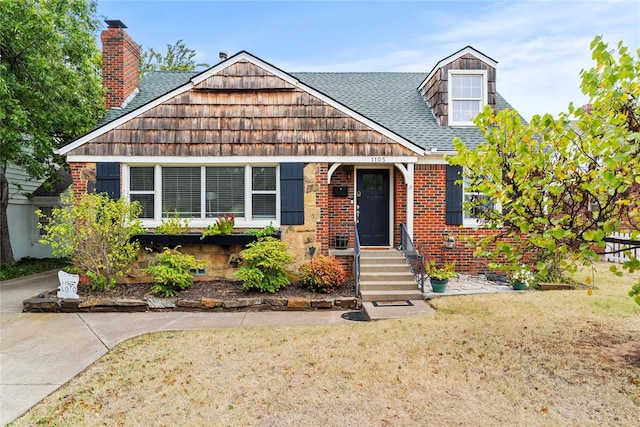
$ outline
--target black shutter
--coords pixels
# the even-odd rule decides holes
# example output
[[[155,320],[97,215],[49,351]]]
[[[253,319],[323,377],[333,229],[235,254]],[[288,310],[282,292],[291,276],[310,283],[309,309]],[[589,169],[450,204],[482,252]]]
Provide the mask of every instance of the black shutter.
[[[280,166],[280,181],[281,215],[281,225],[297,225],[304,224],[304,190],[303,173],[304,163],[282,163]]]
[[[96,164],[96,193],[107,193],[110,198],[117,200],[120,198],[120,163],[105,162]]]
[[[459,225],[463,224],[463,186],[460,184],[456,184],[455,181],[462,179],[462,167],[458,166],[448,166],[446,168],[446,225]]]

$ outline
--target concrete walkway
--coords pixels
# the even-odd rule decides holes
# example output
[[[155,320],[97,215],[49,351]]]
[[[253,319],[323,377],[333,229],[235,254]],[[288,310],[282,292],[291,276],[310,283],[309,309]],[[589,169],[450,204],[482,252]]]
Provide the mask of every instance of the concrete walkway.
[[[57,285],[56,272],[49,272],[0,283],[0,425],[5,425],[25,412],[45,397],[70,380],[119,343],[127,339],[146,333],[158,331],[273,326],[314,326],[350,323],[341,317],[344,312],[338,311],[294,312],[240,312],[222,313],[156,312],[134,313],[78,313],[72,314],[22,313],[22,301],[47,290],[55,289]],[[463,276],[450,282],[445,294],[431,293],[429,283],[425,284],[425,299],[453,295],[502,292],[514,292],[508,286],[497,284],[474,276]],[[424,315],[434,312],[424,302],[403,315]],[[399,317],[394,313],[384,313],[386,317]],[[397,310],[402,308],[396,307],[385,310]]]
[[[157,331],[276,326],[312,326],[350,323],[341,317],[342,311],[290,312],[177,313],[146,312],[142,313],[78,313],[72,314],[22,313],[22,301],[57,286],[56,271],[0,283],[0,425],[4,426],[25,412],[48,395],[70,380],[119,343],[127,339],[146,333]]]

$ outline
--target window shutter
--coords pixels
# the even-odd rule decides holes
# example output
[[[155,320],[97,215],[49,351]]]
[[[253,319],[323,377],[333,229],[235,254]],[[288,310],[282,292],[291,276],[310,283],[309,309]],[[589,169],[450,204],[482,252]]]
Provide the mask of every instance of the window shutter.
[[[459,166],[448,166],[446,168],[446,225],[459,225],[463,224],[463,186],[460,184],[456,184],[455,181],[462,179],[462,168]]]
[[[304,163],[282,163],[280,167],[281,215],[281,225],[297,225],[304,224],[304,190],[303,173]]]
[[[101,162],[96,164],[96,193],[107,193],[110,198],[117,200],[120,198],[120,163],[114,162]]]

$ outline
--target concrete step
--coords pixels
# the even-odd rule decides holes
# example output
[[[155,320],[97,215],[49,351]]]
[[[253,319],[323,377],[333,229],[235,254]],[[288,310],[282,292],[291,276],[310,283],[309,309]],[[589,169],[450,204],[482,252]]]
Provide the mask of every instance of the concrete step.
[[[378,282],[401,281],[408,281],[415,282],[413,274],[409,272],[405,268],[405,272],[376,273],[369,273],[361,271],[361,281],[374,281]]]
[[[383,290],[385,291],[379,290],[369,291],[360,289],[361,298],[363,302],[370,301],[391,301],[414,300],[418,300],[422,299],[422,295],[417,288],[414,290]]]
[[[362,250],[360,254],[361,259],[368,259],[375,258],[379,259],[384,258],[394,258],[398,257],[404,259],[404,255],[403,252],[392,249],[387,250]]]
[[[386,283],[376,282],[366,281],[368,282],[360,282],[360,290],[373,291],[396,290],[401,290],[414,291],[418,289],[418,285],[414,282],[406,282],[408,281]]]
[[[360,268],[361,274],[365,272],[370,273],[379,273],[402,272],[406,272],[409,267],[407,263],[396,263],[392,264],[386,263],[374,263],[370,264],[361,264]]]
[[[363,303],[363,311],[366,317],[371,321],[389,319],[393,319],[414,316],[421,316],[434,314],[435,310],[423,300],[418,299],[416,300],[407,300],[391,301],[385,304],[375,304],[369,301]]]

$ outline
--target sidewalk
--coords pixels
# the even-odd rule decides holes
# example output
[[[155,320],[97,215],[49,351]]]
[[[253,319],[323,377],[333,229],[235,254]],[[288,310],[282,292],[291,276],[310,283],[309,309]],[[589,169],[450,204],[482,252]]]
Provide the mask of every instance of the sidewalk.
[[[56,272],[49,272],[0,283],[0,425],[6,425],[85,369],[96,360],[122,341],[146,333],[158,331],[275,326],[314,326],[350,323],[341,317],[342,311],[290,312],[176,313],[149,312],[141,313],[78,313],[70,314],[22,313],[22,301],[43,291],[56,288],[57,284]]]

